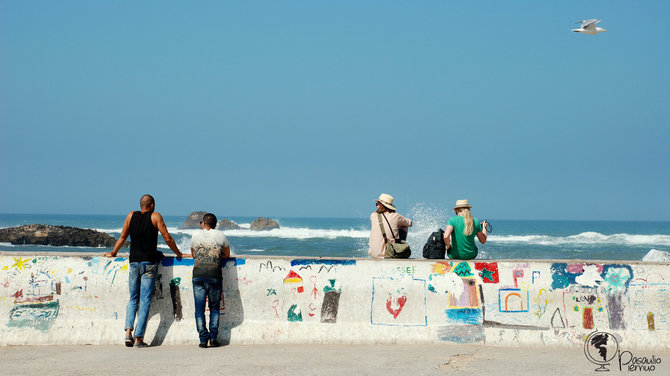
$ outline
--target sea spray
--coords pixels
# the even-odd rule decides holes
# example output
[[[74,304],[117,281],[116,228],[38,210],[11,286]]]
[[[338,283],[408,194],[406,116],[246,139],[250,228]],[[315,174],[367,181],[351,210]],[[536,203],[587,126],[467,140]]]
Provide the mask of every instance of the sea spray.
[[[448,218],[447,209],[438,209],[425,206],[423,203],[418,203],[411,207],[405,216],[413,220],[413,225],[410,229],[408,236],[408,242],[413,246],[420,246],[422,247],[426,240],[432,233],[440,228],[445,229]]]
[[[405,216],[413,220],[413,226],[409,229],[407,241],[410,245],[412,252],[411,258],[422,258],[422,249],[429,236],[440,228],[445,229],[448,217],[446,208],[440,209],[429,207],[422,203],[418,203],[411,207]]]
[[[668,252],[661,251],[654,249],[652,249],[644,256],[642,260],[651,262],[654,261],[670,262],[670,253]]]

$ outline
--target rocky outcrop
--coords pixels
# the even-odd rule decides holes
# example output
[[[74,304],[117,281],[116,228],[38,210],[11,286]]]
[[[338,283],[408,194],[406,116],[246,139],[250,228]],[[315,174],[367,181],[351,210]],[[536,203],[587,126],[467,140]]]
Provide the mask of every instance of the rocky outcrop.
[[[102,247],[113,247],[117,240],[108,234],[89,229],[84,229],[66,226],[59,226],[34,224],[17,227],[0,229],[0,242],[9,242],[16,245],[31,244],[58,246]]]
[[[236,222],[226,219],[222,219],[224,220],[219,221],[217,227],[217,229],[221,230],[228,229],[239,229],[241,228]]]
[[[202,219],[207,212],[201,211],[194,211],[189,215],[184,224],[180,227],[178,228],[183,229],[200,229],[200,223]]]
[[[250,229],[256,231],[262,231],[274,229],[279,227],[278,223],[275,221],[267,218],[259,217],[251,223]]]

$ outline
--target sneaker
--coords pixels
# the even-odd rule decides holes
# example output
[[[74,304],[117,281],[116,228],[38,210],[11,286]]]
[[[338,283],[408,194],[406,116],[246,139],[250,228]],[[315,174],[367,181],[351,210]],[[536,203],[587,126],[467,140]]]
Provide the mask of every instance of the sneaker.
[[[207,348],[207,342],[201,342],[199,345],[200,348]]]
[[[139,342],[137,342],[135,343],[135,347],[140,348],[144,348],[149,347],[149,345],[143,341]]]
[[[220,345],[216,339],[212,339],[210,343],[210,347],[219,347]]]
[[[130,335],[126,334],[125,339],[125,346],[128,347],[133,347],[134,341],[132,335]]]

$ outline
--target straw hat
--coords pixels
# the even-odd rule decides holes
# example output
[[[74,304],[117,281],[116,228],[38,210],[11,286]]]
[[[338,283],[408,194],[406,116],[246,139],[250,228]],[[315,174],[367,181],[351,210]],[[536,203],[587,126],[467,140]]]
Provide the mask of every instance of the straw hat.
[[[469,203],[467,199],[463,199],[465,200],[457,200],[454,210],[462,208],[466,208],[469,209],[472,207]]]
[[[393,206],[393,202],[394,198],[391,195],[383,193],[375,201],[380,203],[386,207],[392,210],[396,210],[397,209]]]

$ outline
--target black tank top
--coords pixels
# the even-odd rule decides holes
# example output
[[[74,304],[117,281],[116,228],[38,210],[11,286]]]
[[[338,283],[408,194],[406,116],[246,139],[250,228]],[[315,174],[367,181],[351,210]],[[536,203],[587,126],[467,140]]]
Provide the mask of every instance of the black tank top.
[[[140,262],[144,261],[157,262],[163,258],[163,254],[157,250],[157,241],[158,229],[153,226],[151,219],[152,212],[141,213],[140,211],[135,211],[132,216],[129,226],[129,230],[131,242],[129,262]]]

